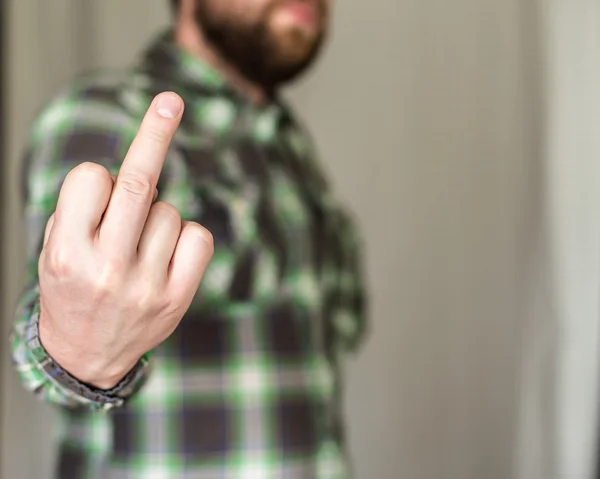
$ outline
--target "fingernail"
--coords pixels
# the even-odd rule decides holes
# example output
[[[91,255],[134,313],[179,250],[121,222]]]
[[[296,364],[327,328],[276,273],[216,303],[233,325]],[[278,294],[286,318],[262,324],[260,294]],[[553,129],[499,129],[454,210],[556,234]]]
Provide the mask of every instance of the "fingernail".
[[[158,99],[156,106],[157,113],[163,118],[172,119],[178,116],[181,110],[182,106],[182,102],[179,96],[173,93],[166,93],[161,95]]]

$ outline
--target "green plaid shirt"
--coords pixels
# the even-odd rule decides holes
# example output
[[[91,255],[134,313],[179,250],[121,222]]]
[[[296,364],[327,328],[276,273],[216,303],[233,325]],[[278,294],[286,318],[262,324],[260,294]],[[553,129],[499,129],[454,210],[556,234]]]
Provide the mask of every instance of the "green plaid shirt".
[[[15,368],[24,386],[59,409],[62,427],[57,431],[59,450],[56,477],[63,479],[179,478],[320,479],[349,478],[351,473],[345,445],[341,398],[342,386],[340,368],[345,355],[357,347],[365,331],[365,296],[361,270],[360,243],[351,219],[333,197],[307,135],[288,107],[277,98],[261,109],[249,103],[210,68],[175,45],[169,31],[158,38],[132,70],[113,75],[94,75],[80,79],[46,105],[33,126],[24,164],[23,177],[30,282],[20,301],[11,343]],[[97,162],[116,174],[153,95],[166,90],[177,91],[186,102],[186,112],[169,151],[159,183],[159,198],[176,206],[184,219],[198,221],[213,233],[216,251],[191,307],[172,336],[141,359],[136,367],[112,390],[99,390],[79,382],[48,356],[38,338],[39,297],[37,267],[45,223],[55,208],[60,187],[68,171],[83,161]]]

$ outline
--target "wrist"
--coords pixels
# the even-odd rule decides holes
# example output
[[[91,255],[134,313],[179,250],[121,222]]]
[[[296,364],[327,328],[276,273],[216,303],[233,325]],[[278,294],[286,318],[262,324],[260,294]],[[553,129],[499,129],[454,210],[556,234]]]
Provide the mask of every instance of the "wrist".
[[[106,355],[95,352],[87,345],[75,345],[76,341],[64,341],[60,334],[56,334],[47,318],[40,311],[38,326],[39,337],[40,343],[50,358],[68,373],[80,382],[101,390],[108,390],[113,388],[124,378],[131,368],[116,365],[107,361]]]

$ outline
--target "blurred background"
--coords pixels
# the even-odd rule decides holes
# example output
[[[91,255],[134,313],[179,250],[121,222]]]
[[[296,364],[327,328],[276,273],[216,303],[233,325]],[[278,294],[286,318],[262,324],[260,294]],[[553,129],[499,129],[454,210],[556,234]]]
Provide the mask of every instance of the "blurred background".
[[[360,479],[591,479],[596,477],[600,296],[600,3],[592,0],[374,0],[335,2],[334,36],[317,69],[287,93],[311,128],[338,192],[351,203],[367,233],[373,326],[366,348],[348,367],[349,380],[347,402],[351,446]],[[25,137],[38,108],[77,73],[91,68],[126,65],[169,19],[166,0],[4,0],[3,147],[2,303],[3,311],[0,411],[1,479],[45,478],[52,462],[53,413],[22,391],[11,371],[5,338],[24,276],[18,170]]]

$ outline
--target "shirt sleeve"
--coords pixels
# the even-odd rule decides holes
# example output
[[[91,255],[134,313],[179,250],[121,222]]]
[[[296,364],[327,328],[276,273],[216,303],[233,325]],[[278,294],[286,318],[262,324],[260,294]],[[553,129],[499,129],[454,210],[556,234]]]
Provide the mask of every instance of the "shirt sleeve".
[[[368,288],[365,267],[365,246],[356,226],[349,215],[344,214],[339,217],[339,227],[341,246],[341,266],[338,279],[338,290],[339,298],[338,307],[334,312],[331,319],[333,325],[334,337],[338,352],[347,353],[353,353],[357,352],[367,336],[369,323],[368,318]]]
[[[31,132],[22,166],[23,195],[26,236],[27,286],[18,300],[15,320],[10,337],[10,347],[14,367],[24,387],[46,402],[69,408],[83,407],[95,410],[108,410],[122,405],[142,387],[150,372],[150,355],[145,355],[117,386],[110,390],[100,390],[82,383],[68,373],[48,355],[40,341],[38,331],[39,309],[38,260],[41,249],[46,223],[56,207],[59,191],[68,172],[82,162],[94,162],[106,168],[115,175],[136,133],[139,121],[132,117],[105,91],[88,90],[83,93],[68,92],[47,105],[35,121]]]

